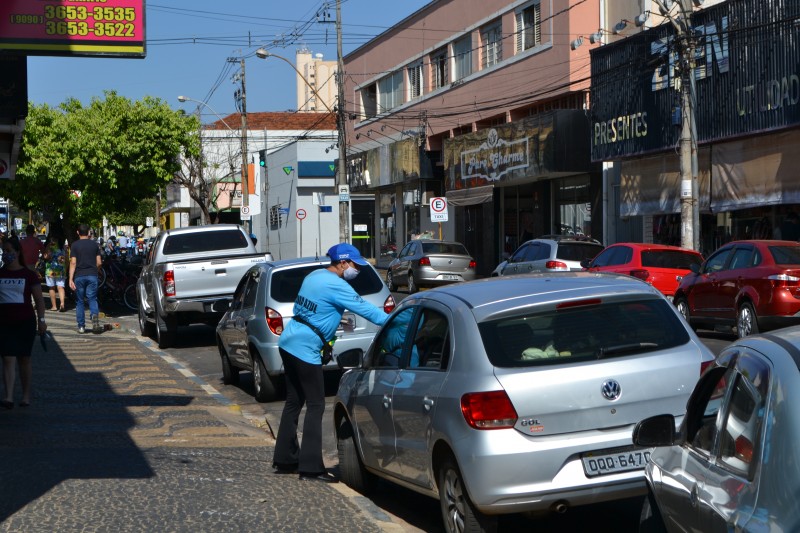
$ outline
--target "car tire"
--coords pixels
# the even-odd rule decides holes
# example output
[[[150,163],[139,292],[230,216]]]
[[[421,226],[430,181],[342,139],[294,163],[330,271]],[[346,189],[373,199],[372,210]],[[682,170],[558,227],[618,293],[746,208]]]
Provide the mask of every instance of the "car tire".
[[[388,289],[392,292],[394,292],[397,290],[397,286],[394,281],[394,277],[390,268],[388,271],[387,269],[386,280]]]
[[[415,281],[414,277],[413,272],[409,271],[408,276],[407,285],[409,294],[413,294],[417,292],[418,292],[419,289]]]
[[[256,400],[261,403],[269,402],[277,399],[278,393],[275,380],[271,379],[268,373],[261,357],[254,349],[251,353],[252,361],[254,389],[254,396]]]
[[[753,306],[750,302],[745,302],[739,306],[736,323],[738,338],[743,338],[750,335],[759,333],[759,329],[758,325],[757,316]]]
[[[438,482],[440,506],[445,529],[448,533],[477,532],[496,532],[498,525],[498,519],[496,515],[484,515],[477,510],[469,497],[460,472],[453,457],[448,457],[443,462],[438,472]]]
[[[698,329],[692,325],[690,318],[690,313],[688,301],[685,297],[680,297],[675,301],[675,305],[678,311],[684,318],[687,323],[696,331]]]
[[[659,509],[651,492],[648,491],[648,495],[644,500],[640,516],[639,529],[638,528],[639,533],[665,533],[667,532]]]
[[[349,421],[345,419],[341,423],[337,431],[337,447],[341,480],[351,488],[365,495],[369,493],[374,486],[375,480],[374,475],[368,472],[364,466],[356,448],[354,431]]]
[[[239,368],[233,366],[220,340],[218,342],[218,347],[221,361],[223,380],[223,384],[228,385],[237,384],[239,381]]]
[[[152,338],[154,334],[154,325],[150,322],[147,319],[143,306],[140,305],[138,311],[138,319],[140,331],[141,335],[145,337]]]
[[[174,317],[162,317],[156,310],[156,340],[160,349],[165,349],[170,347],[174,344],[177,328],[177,323]]]

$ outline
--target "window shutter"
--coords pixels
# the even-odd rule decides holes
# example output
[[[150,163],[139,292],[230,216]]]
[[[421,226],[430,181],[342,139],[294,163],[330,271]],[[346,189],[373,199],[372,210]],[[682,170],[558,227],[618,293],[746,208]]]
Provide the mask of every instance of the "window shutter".
[[[524,11],[516,12],[516,53],[521,53],[524,49],[523,37],[525,28],[524,21]]]
[[[533,45],[535,46],[541,44],[541,32],[540,9],[540,4],[537,4],[533,10],[534,41]]]

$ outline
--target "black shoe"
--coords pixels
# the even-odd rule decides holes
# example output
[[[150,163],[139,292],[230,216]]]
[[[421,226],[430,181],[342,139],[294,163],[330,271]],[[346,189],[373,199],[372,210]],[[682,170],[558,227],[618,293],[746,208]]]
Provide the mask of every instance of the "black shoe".
[[[287,465],[274,463],[272,466],[274,470],[273,473],[281,475],[290,474],[298,474],[298,469],[297,465]]]
[[[300,481],[313,481],[329,483],[337,483],[340,481],[334,476],[328,472],[324,472],[317,474],[307,474],[301,473],[299,476]]]

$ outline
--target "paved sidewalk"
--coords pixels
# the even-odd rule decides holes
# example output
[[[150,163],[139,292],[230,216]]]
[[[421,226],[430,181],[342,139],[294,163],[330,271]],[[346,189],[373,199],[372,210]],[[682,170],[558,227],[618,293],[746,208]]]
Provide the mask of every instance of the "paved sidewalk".
[[[32,406],[0,411],[0,531],[28,532],[157,531],[292,531],[371,532],[401,530],[388,517],[364,511],[363,499],[342,484],[329,485],[299,481],[296,476],[272,475],[270,466],[274,442],[267,432],[252,425],[232,406],[208,394],[201,383],[187,377],[120,328],[97,335],[76,333],[74,312],[60,313],[48,313],[48,324],[54,336],[45,352],[37,340],[33,354],[34,384]]]

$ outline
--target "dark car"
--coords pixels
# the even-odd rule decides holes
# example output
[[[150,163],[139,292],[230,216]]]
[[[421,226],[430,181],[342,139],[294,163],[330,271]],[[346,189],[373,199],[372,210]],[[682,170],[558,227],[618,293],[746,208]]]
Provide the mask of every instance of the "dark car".
[[[800,507],[797,497],[800,492],[800,409],[800,330],[798,326],[767,334],[755,335],[736,341],[724,350],[695,386],[679,431],[675,431],[676,420],[670,415],[657,416],[640,422],[634,432],[634,443],[646,447],[655,446],[645,470],[649,494],[644,503],[639,531],[756,532],[800,531]]]
[[[764,240],[733,241],[717,250],[700,266],[692,266],[692,273],[683,277],[673,300],[681,313],[694,328],[724,326],[736,327],[739,338],[761,331],[800,324],[800,243],[792,241]]]

